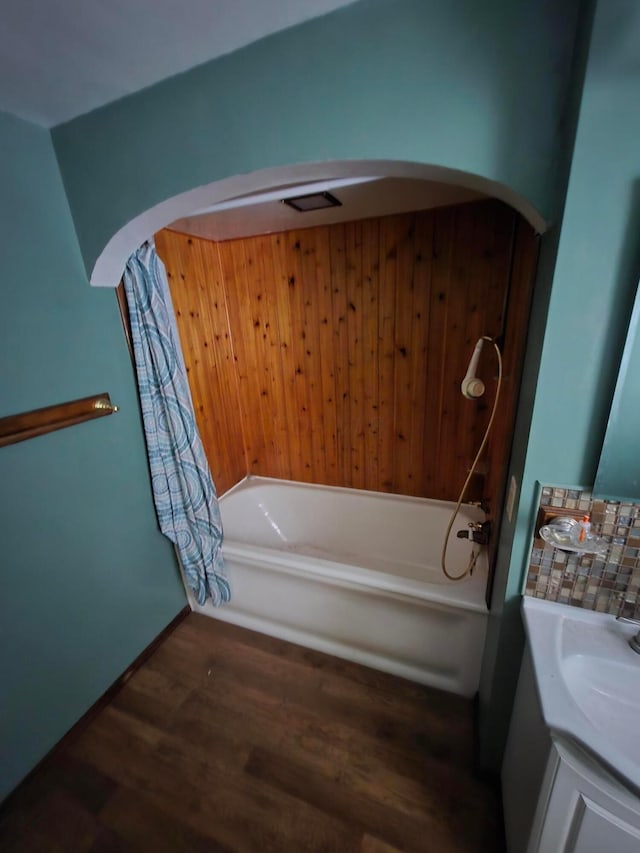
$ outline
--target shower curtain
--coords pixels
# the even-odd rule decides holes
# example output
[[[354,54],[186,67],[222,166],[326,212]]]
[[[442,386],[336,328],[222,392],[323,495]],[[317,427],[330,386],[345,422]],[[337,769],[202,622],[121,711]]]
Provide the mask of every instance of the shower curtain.
[[[175,544],[188,586],[200,605],[210,598],[215,606],[228,601],[231,595],[222,560],[222,528],[216,493],[195,421],[194,412],[164,265],[156,253],[153,241],[148,241],[130,257],[125,268],[124,283],[130,315],[131,332],[155,507],[161,531]]]

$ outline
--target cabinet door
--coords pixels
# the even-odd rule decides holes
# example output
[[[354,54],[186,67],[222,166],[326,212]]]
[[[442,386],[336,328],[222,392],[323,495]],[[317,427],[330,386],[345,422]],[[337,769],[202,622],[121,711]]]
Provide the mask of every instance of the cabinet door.
[[[544,812],[539,815],[540,820],[529,850],[534,850],[538,853],[640,853],[640,801],[591,759],[572,745],[554,739],[547,780],[547,791],[542,793],[541,799],[545,804]]]
[[[569,853],[603,853],[603,851],[614,851],[618,853],[638,853],[640,849],[640,829],[628,823],[618,815],[608,811],[586,797],[580,795],[574,812],[572,829],[565,850]]]

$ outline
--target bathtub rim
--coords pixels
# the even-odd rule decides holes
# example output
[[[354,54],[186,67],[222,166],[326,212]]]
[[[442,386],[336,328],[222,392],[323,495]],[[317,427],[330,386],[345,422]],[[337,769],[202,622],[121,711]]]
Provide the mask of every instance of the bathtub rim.
[[[260,483],[291,486],[301,488],[309,488],[315,490],[347,492],[356,496],[366,495],[377,498],[397,500],[406,503],[447,505],[454,509],[457,502],[433,498],[426,498],[408,495],[402,495],[391,492],[387,492],[349,487],[290,480],[282,478],[268,477],[261,475],[248,474],[237,483],[218,496],[219,501],[235,492],[247,487],[254,483]],[[484,511],[475,502],[462,502],[461,508],[485,515]]]

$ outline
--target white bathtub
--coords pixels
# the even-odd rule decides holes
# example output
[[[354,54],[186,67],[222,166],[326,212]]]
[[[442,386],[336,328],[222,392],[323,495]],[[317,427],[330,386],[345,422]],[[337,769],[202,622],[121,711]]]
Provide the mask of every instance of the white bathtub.
[[[471,696],[477,691],[487,618],[484,596],[487,577],[486,549],[481,553],[472,577],[457,583],[446,580],[439,567],[442,543],[453,503],[341,488],[318,486],[250,476],[220,498],[225,538],[223,548],[232,591],[232,602],[224,607],[198,606],[190,596],[191,607],[198,612],[465,696]],[[460,574],[469,562],[470,542],[456,538],[454,532],[484,517],[480,510],[464,505],[452,532],[447,563],[450,571]]]

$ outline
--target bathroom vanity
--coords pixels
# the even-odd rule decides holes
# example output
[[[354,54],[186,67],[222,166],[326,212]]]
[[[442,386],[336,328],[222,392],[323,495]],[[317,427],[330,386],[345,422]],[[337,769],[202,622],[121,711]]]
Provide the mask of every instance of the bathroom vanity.
[[[502,771],[502,779],[507,849],[513,853],[640,853],[640,656],[629,648],[628,641],[639,628],[618,622],[612,616],[530,598],[522,600],[527,639]]]

